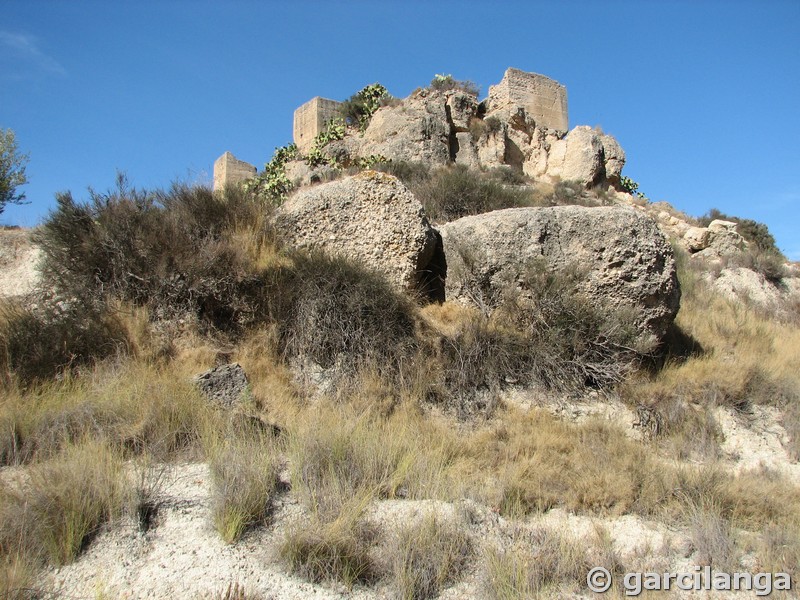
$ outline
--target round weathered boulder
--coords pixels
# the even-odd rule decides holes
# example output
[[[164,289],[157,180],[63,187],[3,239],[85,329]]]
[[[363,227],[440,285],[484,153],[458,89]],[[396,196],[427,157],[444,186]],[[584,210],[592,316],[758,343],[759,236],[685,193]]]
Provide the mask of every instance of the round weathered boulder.
[[[356,260],[384,274],[401,290],[419,289],[425,278],[436,250],[438,237],[424,213],[422,205],[396,177],[375,171],[364,171],[351,177],[299,190],[277,210],[277,225],[289,243],[297,247],[314,249]]]
[[[444,225],[440,230],[447,264],[446,299],[466,304],[485,304],[489,309],[498,306],[506,293],[517,290],[527,271],[537,264],[543,264],[548,270],[559,271],[576,268],[582,273],[581,291],[592,301],[612,309],[635,309],[639,330],[648,337],[662,338],[679,309],[680,294],[672,248],[653,220],[627,207],[598,207],[562,206],[543,208],[513,208],[463,218]]]

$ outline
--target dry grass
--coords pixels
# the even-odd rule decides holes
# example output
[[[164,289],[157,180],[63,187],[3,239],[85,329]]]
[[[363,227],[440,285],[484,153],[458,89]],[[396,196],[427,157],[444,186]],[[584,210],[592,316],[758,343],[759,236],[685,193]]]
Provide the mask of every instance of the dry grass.
[[[351,498],[365,495],[371,498],[428,497],[443,493],[447,485],[444,470],[456,450],[451,436],[438,437],[439,429],[425,421],[422,415],[410,407],[401,408],[385,419],[371,411],[359,412],[346,405],[334,406],[323,404],[301,415],[289,435],[288,457],[291,467],[293,492],[299,495],[308,509],[324,522],[334,521]]]
[[[59,458],[36,466],[29,471],[29,481],[19,490],[6,485],[0,492],[3,496],[0,553],[4,559],[15,558],[18,553],[34,564],[44,560],[57,565],[72,562],[103,524],[122,514],[128,494],[127,481],[122,472],[122,463],[119,455],[103,444],[90,442],[67,448]]]
[[[0,557],[0,597],[10,600],[33,600],[36,596],[33,590],[39,568],[38,564],[19,550],[18,552]]]
[[[42,460],[55,456],[65,447],[85,438],[104,439],[123,448],[131,454],[148,453],[156,458],[163,459],[197,452],[202,430],[208,420],[213,418],[213,413],[189,380],[178,376],[169,368],[131,362],[118,366],[100,367],[80,378],[67,377],[64,381],[46,383],[25,391],[15,388],[8,391],[0,402],[0,423],[4,424],[0,436],[0,453],[6,464],[16,464]]]
[[[390,541],[386,550],[389,576],[395,597],[402,600],[423,600],[436,597],[446,587],[454,582],[465,568],[473,552],[473,544],[460,523],[447,520],[437,519],[435,515],[428,515],[420,522],[412,522],[395,532]]]
[[[640,499],[642,482],[650,470],[657,468],[642,453],[640,446],[626,437],[621,430],[601,421],[592,421],[579,425],[563,422],[541,409],[525,413],[510,409],[495,424],[477,433],[468,441],[476,462],[475,476],[482,477],[487,501],[505,514],[519,516],[534,511],[544,511],[557,506],[580,511],[593,511],[622,514],[631,510]]]
[[[314,582],[331,581],[340,582],[351,588],[355,583],[369,583],[377,577],[377,567],[369,551],[378,533],[363,518],[364,509],[369,499],[362,496],[353,498],[340,510],[337,518],[325,524],[313,516],[307,520],[297,522],[287,532],[280,546],[279,552],[282,559],[292,571]]]
[[[692,544],[695,550],[695,562],[702,565],[710,564],[717,570],[731,573],[739,569],[741,552],[739,548],[732,524],[723,514],[723,508],[711,498],[702,498],[695,503],[691,503],[687,508],[687,526]]]
[[[247,438],[230,436],[220,442],[211,450],[209,460],[213,486],[212,521],[225,542],[232,543],[238,540],[247,529],[265,521],[270,514],[274,497],[278,489],[278,476],[279,464],[274,441],[268,434],[258,434]]]
[[[683,293],[682,305],[675,322],[683,334],[690,337],[703,352],[683,358],[668,359],[664,367],[652,374],[641,373],[623,386],[622,394],[631,404],[643,406],[657,413],[664,425],[665,445],[678,458],[712,458],[718,454],[714,440],[720,436],[710,412],[715,406],[727,406],[746,413],[753,404],[779,407],[784,413],[784,425],[791,438],[789,451],[797,454],[800,444],[800,375],[796,367],[797,350],[800,346],[800,327],[779,321],[744,304],[728,300],[715,293],[704,281],[685,256],[678,252],[679,276]]]
[[[579,587],[584,586],[588,570],[593,566],[589,563],[585,543],[564,532],[550,529],[538,529],[531,532],[522,540],[509,548],[490,548],[485,552],[484,567],[483,590],[487,597],[493,600],[520,600],[538,597],[544,594],[570,591],[575,592]]]

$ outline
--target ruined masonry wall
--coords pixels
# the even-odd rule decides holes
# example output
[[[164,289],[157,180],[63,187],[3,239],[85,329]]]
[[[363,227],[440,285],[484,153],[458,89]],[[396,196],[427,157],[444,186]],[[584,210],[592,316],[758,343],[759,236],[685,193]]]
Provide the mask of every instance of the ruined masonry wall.
[[[320,97],[315,97],[295,110],[294,114],[293,131],[294,142],[300,151],[304,153],[310,149],[316,136],[325,129],[328,122],[337,116],[341,103],[336,101]]]
[[[489,88],[487,114],[496,110],[511,109],[518,107],[524,108],[527,115],[535,120],[537,126],[564,131],[568,130],[567,92],[565,87],[554,80],[539,74],[525,72],[514,68],[507,69],[501,82]]]
[[[216,160],[214,164],[214,179],[213,188],[215,191],[223,189],[227,185],[248,179],[256,175],[257,171],[256,167],[244,161],[238,160],[231,152],[226,152]]]

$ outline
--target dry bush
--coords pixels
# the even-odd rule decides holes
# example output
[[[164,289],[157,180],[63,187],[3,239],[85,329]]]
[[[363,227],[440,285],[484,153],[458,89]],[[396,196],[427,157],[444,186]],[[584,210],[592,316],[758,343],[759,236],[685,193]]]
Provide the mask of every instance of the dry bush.
[[[272,319],[279,325],[283,350],[287,355],[309,358],[323,367],[333,366],[341,356],[346,356],[348,365],[357,366],[366,362],[377,362],[391,369],[402,356],[409,353],[415,347],[416,309],[411,300],[395,291],[389,282],[380,275],[344,259],[319,253],[301,254],[294,256],[294,271],[290,289],[277,291],[292,300],[285,313]]]
[[[739,568],[741,551],[737,546],[737,542],[731,522],[722,515],[723,508],[709,498],[702,498],[697,502],[690,502],[686,509],[687,514],[686,519],[690,538],[696,553],[696,560],[702,564],[710,564],[717,570],[731,573]]]
[[[229,436],[217,443],[210,453],[209,461],[213,488],[212,519],[215,527],[226,543],[235,543],[247,529],[265,521],[271,512],[273,500],[278,490],[278,476],[279,464],[274,441],[265,434],[248,437]]]
[[[325,523],[314,517],[296,523],[287,532],[279,548],[280,555],[291,571],[300,575],[314,582],[336,581],[350,587],[356,583],[369,583],[377,577],[377,568],[370,554],[370,549],[378,533],[363,518],[363,510],[366,503],[365,499],[356,497],[351,499],[335,520]]]
[[[472,555],[473,547],[471,540],[459,522],[437,519],[435,515],[428,515],[419,523],[410,523],[394,533],[386,549],[386,558],[394,596],[403,600],[422,600],[436,597],[446,587],[455,582],[466,566]]]
[[[51,299],[39,298],[39,304],[23,306],[5,302],[0,303],[0,369],[6,382],[16,378],[23,386],[92,365],[102,359],[116,355],[125,349],[127,341],[120,322],[112,315],[85,305],[77,300],[57,302]]]
[[[756,555],[759,559],[759,570],[763,572],[785,572],[790,574],[795,581],[800,572],[800,522],[796,519],[778,524],[769,523],[762,528],[754,549]]]
[[[586,575],[592,565],[588,561],[585,544],[566,533],[549,529],[536,529],[528,534],[524,540],[507,549],[489,548],[485,553],[484,566],[483,591],[491,600],[519,600],[536,597],[544,593],[558,593],[569,590],[573,591],[585,585]]]
[[[104,524],[121,515],[128,493],[126,480],[122,473],[121,457],[107,446],[99,443],[88,443],[67,449],[59,458],[37,466],[30,471],[30,479],[24,490],[4,489],[0,545],[0,554],[4,558],[19,552],[34,561],[46,560],[58,566],[73,561]]]
[[[578,273],[548,273],[543,267],[533,267],[526,277],[520,293],[509,291],[498,307],[481,295],[479,278],[467,276],[468,286],[484,311],[461,309],[455,310],[447,303],[441,307],[428,307],[422,312],[429,327],[438,337],[425,333],[426,352],[433,357],[428,362],[431,377],[439,383],[431,383],[430,394],[433,399],[464,416],[487,415],[496,407],[498,392],[508,385],[536,385],[549,390],[577,392],[589,387],[607,390],[621,382],[636,368],[646,348],[639,348],[634,315],[621,311],[612,312],[593,305],[577,291]]]
[[[44,285],[56,291],[59,297],[79,300],[81,305],[102,308],[110,298],[126,300],[138,305],[147,304],[157,318],[194,315],[209,327],[235,331],[254,319],[259,274],[253,270],[261,265],[253,257],[271,253],[276,244],[268,219],[269,210],[236,188],[227,188],[224,193],[213,193],[207,188],[176,185],[167,192],[133,190],[121,176],[116,190],[102,195],[91,190],[89,203],[77,203],[68,192],[57,197],[58,207],[37,232],[35,240],[43,252],[42,273]],[[241,244],[243,232],[247,233],[248,243]]]
[[[412,191],[422,204],[428,217],[435,222],[447,222],[469,215],[479,214],[501,209],[531,205],[529,191],[524,188],[513,187],[503,184],[491,174],[486,174],[468,168],[462,165],[455,165],[437,169],[432,172],[429,180],[410,187]]]

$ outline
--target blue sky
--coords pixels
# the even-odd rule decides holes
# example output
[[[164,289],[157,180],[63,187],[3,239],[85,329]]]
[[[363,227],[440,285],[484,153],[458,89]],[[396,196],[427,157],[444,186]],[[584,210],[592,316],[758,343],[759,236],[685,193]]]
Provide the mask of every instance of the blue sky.
[[[14,129],[21,149],[30,154],[26,206],[7,206],[0,223],[35,226],[53,206],[56,191],[68,190],[85,199],[87,186],[102,191],[111,187],[119,169],[138,187],[166,187],[174,180],[210,182],[213,161],[226,150],[262,168],[276,147],[291,141],[293,109],[315,95],[343,100],[369,83],[380,82],[401,98],[442,72],[478,83],[484,95],[509,66],[545,74],[568,88],[570,125],[598,125],[618,139],[629,156],[625,171],[653,201],[665,200],[695,217],[712,208],[767,223],[787,256],[800,258],[800,0],[544,2],[352,1],[307,2],[71,1],[5,0],[0,21],[0,127]]]

